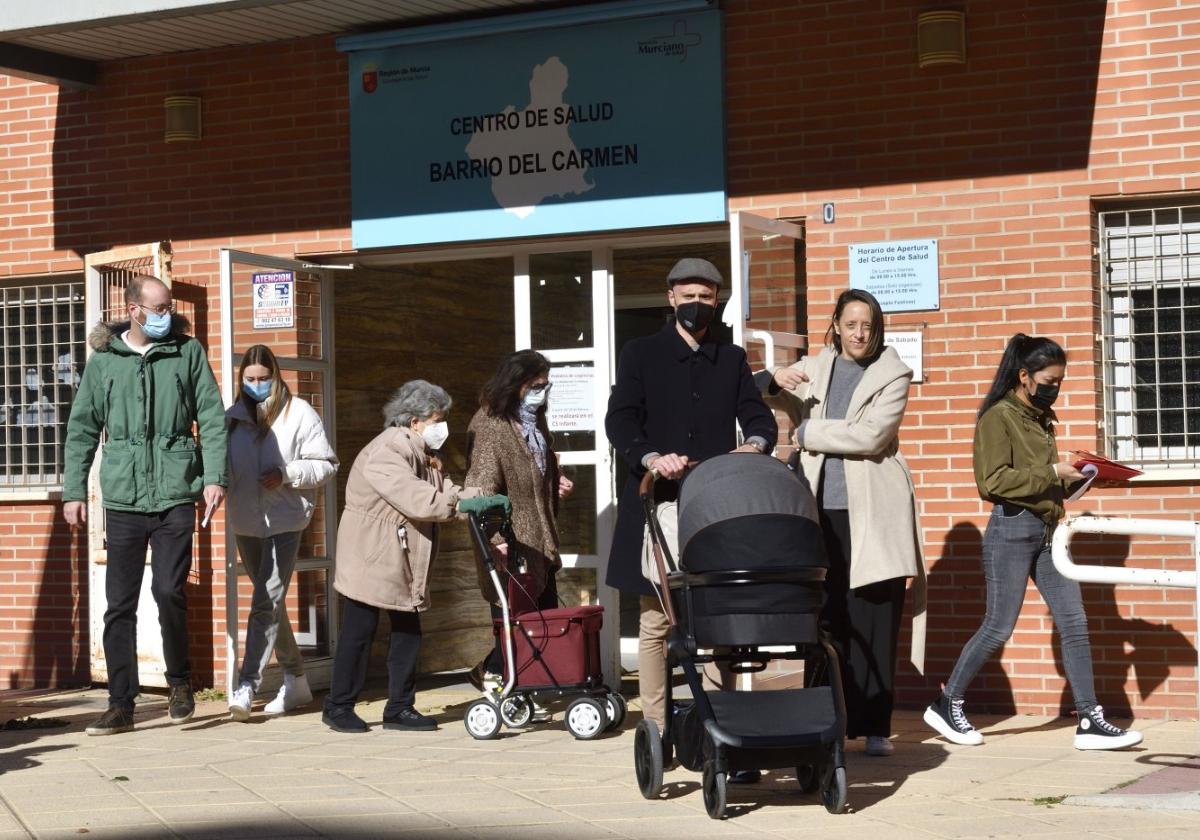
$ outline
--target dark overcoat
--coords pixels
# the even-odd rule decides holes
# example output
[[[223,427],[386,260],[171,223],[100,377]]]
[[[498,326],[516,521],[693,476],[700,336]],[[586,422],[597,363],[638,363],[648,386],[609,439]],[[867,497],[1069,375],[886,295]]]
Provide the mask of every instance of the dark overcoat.
[[[654,592],[641,573],[641,555],[645,520],[637,489],[645,470],[641,459],[651,452],[685,454],[690,460],[703,460],[731,451],[737,446],[736,424],[740,424],[745,438],[761,436],[772,448],[778,433],[776,421],[753,382],[744,350],[740,346],[706,338],[694,352],[671,322],[656,334],[631,340],[624,347],[619,358],[616,381],[610,397],[605,423],[608,439],[629,469],[618,501],[618,516],[606,578],[607,584],[624,592],[650,595]]]

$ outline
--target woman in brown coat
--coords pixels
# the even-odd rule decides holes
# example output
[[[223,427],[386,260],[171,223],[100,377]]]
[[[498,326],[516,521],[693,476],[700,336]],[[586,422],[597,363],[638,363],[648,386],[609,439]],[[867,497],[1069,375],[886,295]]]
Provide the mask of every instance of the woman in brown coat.
[[[550,364],[545,357],[533,350],[521,350],[506,356],[481,392],[481,406],[468,426],[467,483],[485,494],[505,494],[511,501],[515,546],[497,546],[505,556],[504,568],[523,571],[521,583],[540,610],[558,606],[554,574],[561,565],[556,519],[559,501],[570,493],[574,484],[560,473],[546,419]],[[468,676],[479,690],[502,683],[503,660],[497,647]],[[480,563],[479,580],[484,597],[492,604],[494,617],[500,616],[496,594]]]
[[[345,490],[345,507],[339,524],[334,588],[343,595],[343,622],[334,661],[331,689],[325,702],[323,722],[338,732],[364,732],[369,729],[353,709],[365,681],[372,643],[380,610],[386,611],[392,625],[388,657],[389,697],[383,714],[383,729],[436,730],[436,721],[414,710],[415,672],[421,637],[419,613],[428,608],[428,572],[437,552],[440,523],[455,519],[460,499],[479,495],[476,490],[459,488],[443,475],[436,453],[448,436],[446,417],[452,401],[444,389],[419,379],[403,384],[384,407],[385,427],[356,457]]]

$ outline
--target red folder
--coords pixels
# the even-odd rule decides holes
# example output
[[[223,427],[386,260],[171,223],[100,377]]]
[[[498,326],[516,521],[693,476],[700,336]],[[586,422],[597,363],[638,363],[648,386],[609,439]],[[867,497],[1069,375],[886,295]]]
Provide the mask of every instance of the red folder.
[[[1071,451],[1076,459],[1072,465],[1083,472],[1085,465],[1093,465],[1096,470],[1096,478],[1103,481],[1124,481],[1141,474],[1142,471],[1086,451]]]

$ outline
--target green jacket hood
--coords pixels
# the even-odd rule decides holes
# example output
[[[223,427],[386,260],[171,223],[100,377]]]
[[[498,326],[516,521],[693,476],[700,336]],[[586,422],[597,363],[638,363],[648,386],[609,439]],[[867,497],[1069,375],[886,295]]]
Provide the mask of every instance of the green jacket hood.
[[[95,352],[115,352],[125,354],[132,354],[136,352],[127,346],[121,337],[131,326],[131,321],[100,321],[89,333],[88,343]],[[190,337],[191,323],[186,317],[175,313],[172,317],[171,330],[167,337],[159,341],[165,342],[172,339],[178,340]]]

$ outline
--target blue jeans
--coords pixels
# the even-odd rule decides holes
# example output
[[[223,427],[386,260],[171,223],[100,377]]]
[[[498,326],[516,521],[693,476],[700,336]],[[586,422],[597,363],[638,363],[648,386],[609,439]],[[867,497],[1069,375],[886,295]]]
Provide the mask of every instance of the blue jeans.
[[[1061,643],[1064,669],[1078,710],[1085,711],[1096,705],[1092,657],[1079,583],[1061,575],[1053,565],[1047,526],[1038,516],[1026,510],[1005,516],[1005,509],[998,504],[993,510],[983,541],[982,563],[986,581],[986,613],[982,625],[963,649],[945,687],[945,695],[960,699],[980,668],[1012,635],[1024,598],[1028,579],[1032,578],[1051,612]]]

